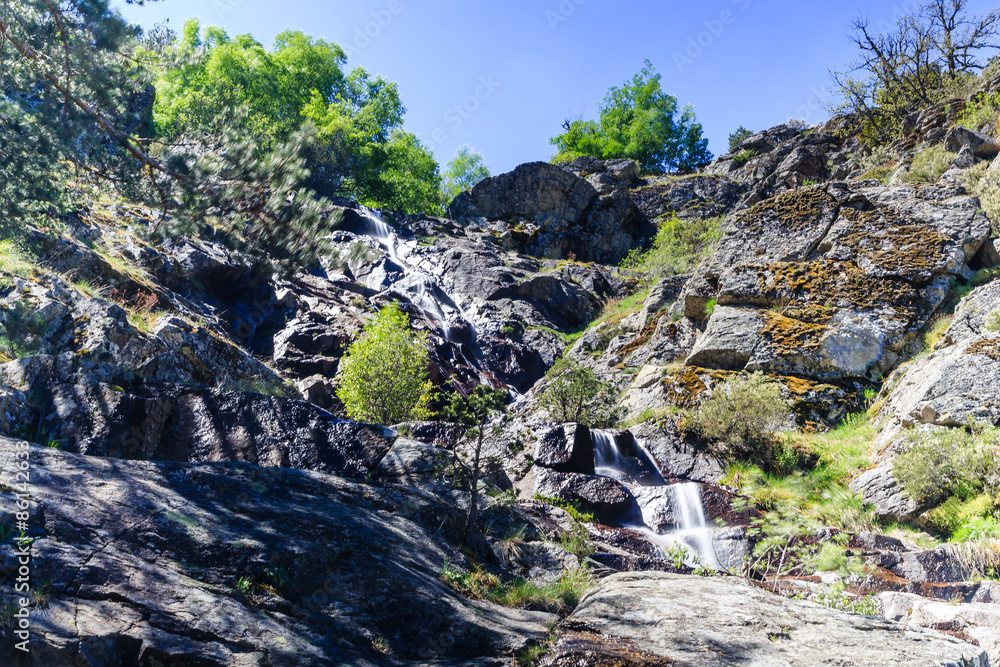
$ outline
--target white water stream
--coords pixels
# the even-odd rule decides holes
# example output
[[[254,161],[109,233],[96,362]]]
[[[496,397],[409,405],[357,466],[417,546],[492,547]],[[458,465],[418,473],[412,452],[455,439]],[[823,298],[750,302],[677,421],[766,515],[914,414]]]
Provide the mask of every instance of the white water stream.
[[[411,251],[390,226],[385,222],[377,211],[364,207],[359,207],[359,212],[365,221],[364,233],[374,239],[384,248],[389,259],[402,270],[404,277],[392,285],[391,289],[404,295],[425,321],[435,329],[465,357],[466,361],[482,375],[481,352],[478,343],[478,333],[473,321],[451,296],[447,293],[433,277],[410,261]]]
[[[691,482],[686,483],[666,484],[647,452],[636,442],[638,456],[628,456],[622,452],[615,434],[593,429],[591,433],[595,454],[595,474],[611,477],[631,487],[636,487],[637,471],[649,471],[644,477],[649,483],[644,486],[664,487],[669,491],[671,504],[676,520],[675,529],[663,534],[657,533],[644,522],[640,508],[636,505],[619,520],[622,526],[641,532],[655,546],[662,557],[666,556],[668,550],[681,546],[688,550],[687,565],[699,564],[715,569],[722,569],[713,544],[714,532],[712,526],[708,523],[699,484]]]

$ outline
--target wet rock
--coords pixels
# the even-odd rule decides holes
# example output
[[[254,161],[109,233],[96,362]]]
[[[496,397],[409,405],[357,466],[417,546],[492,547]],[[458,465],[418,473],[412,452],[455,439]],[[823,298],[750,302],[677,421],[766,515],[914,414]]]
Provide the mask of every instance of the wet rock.
[[[633,500],[628,491],[618,482],[607,477],[574,473],[562,473],[538,467],[534,492],[539,495],[571,502],[582,502],[585,511],[593,511],[599,520],[608,523],[631,507]]]
[[[421,491],[361,484],[314,472],[230,464],[148,463],[84,457],[32,446],[29,451],[32,476],[32,573],[49,588],[47,608],[33,615],[31,650],[36,664],[193,664],[217,666],[270,664],[276,666],[343,664],[366,666],[449,660],[468,665],[488,656],[505,656],[547,636],[551,614],[502,608],[487,602],[464,599],[441,581],[442,561],[461,568],[470,566],[457,546],[465,521],[458,509]],[[0,457],[9,471],[20,445],[2,438]],[[12,603],[13,581],[3,573],[3,605]],[[13,645],[7,642],[0,659],[14,665]],[[3,502],[14,503],[13,490],[4,488]]]
[[[599,634],[605,643],[621,640],[657,658],[692,666],[747,663],[773,665],[842,664],[876,664],[889,660],[897,664],[933,666],[988,665],[986,651],[965,642],[925,630],[909,629],[882,619],[844,613],[804,601],[773,595],[734,579],[692,577],[652,572],[611,575],[584,599],[567,621],[567,628]],[[586,654],[569,651],[561,653],[580,660]],[[598,657],[609,658],[613,654],[596,648]]]
[[[552,427],[539,434],[533,459],[537,464],[560,472],[577,473],[592,475],[594,471],[594,449],[589,429],[585,426],[576,424],[567,424]]]
[[[708,484],[717,483],[724,474],[724,468],[721,462],[699,443],[683,437],[671,421],[666,419],[662,424],[646,423],[631,427],[628,430],[636,440],[649,454],[662,478],[676,478]]]

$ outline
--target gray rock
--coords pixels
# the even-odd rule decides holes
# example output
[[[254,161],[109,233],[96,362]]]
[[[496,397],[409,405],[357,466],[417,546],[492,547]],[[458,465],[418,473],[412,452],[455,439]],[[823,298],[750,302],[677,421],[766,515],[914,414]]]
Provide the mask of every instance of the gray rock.
[[[977,159],[969,145],[962,145],[952,164],[952,168],[963,169],[967,169],[975,165],[978,160]]]
[[[910,628],[927,628],[937,630],[946,630],[954,636],[959,636],[976,642],[988,655],[991,664],[1000,664],[1000,608],[995,604],[955,604],[944,601],[932,600],[912,594],[892,592],[879,593],[877,599],[882,609],[881,615],[887,619],[901,623]]]
[[[964,147],[968,147],[975,156],[981,159],[994,159],[1000,152],[1000,148],[993,139],[973,130],[959,126],[950,129],[945,137],[945,147],[948,151],[957,153]]]
[[[588,474],[594,474],[594,449],[589,429],[585,426],[576,424],[567,424],[553,427],[539,434],[533,459],[538,465],[562,472],[570,472]]]
[[[658,664],[652,658],[696,667],[726,664],[747,664],[777,666],[822,665],[875,665],[889,663],[933,667],[986,667],[988,658],[984,650],[951,637],[920,629],[910,629],[883,619],[840,612],[808,602],[773,595],[733,578],[705,578],[648,572],[615,574],[603,580],[599,588],[587,595],[567,621],[574,631],[563,635],[553,650],[549,665],[571,665],[587,656],[588,664],[599,664],[600,657],[610,658],[614,649],[589,646],[591,652],[574,649],[575,633],[597,633],[606,644],[609,638],[625,642],[647,660],[637,664]]]
[[[586,511],[593,511],[602,522],[607,523],[613,520],[631,507],[633,500],[631,494],[618,482],[607,477],[574,473],[562,473],[544,468],[538,467],[534,493],[543,496],[572,502],[581,501]]]
[[[430,476],[441,473],[446,465],[454,459],[452,452],[431,445],[404,438],[398,438],[375,469],[378,477],[401,478],[416,476]]]
[[[663,478],[675,478],[707,484],[717,483],[724,475],[724,467],[720,461],[704,448],[681,436],[673,422],[668,420],[662,424],[646,423],[631,427],[629,431],[635,439],[649,454]]]
[[[313,472],[229,464],[147,463],[84,457],[31,446],[32,581],[47,585],[47,608],[33,613],[31,653],[36,665],[170,664],[291,666],[341,664],[366,666],[449,660],[468,665],[486,657],[506,655],[546,636],[554,615],[505,608],[464,598],[442,582],[442,562],[456,568],[472,567],[457,547],[465,525],[461,511],[420,491],[360,484]],[[0,459],[11,472],[19,444],[0,438]],[[6,644],[0,661],[15,665],[12,644]],[[13,586],[4,585],[1,603],[12,604]],[[3,502],[14,503],[13,490],[5,486]]]
[[[920,513],[922,508],[910,498],[903,487],[896,479],[892,471],[891,461],[863,472],[850,482],[850,488],[861,496],[864,501],[872,505],[879,516],[890,521],[897,521],[904,522],[914,520]]]

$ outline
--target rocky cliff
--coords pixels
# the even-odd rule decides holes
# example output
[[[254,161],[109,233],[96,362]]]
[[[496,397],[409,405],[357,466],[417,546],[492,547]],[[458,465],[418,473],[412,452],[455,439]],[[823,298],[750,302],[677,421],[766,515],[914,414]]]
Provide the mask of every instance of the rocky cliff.
[[[781,125],[745,140],[742,154],[724,156],[698,175],[643,176],[634,162],[581,159],[567,165],[531,163],[481,183],[452,202],[448,218],[397,215],[344,203],[331,213],[330,250],[318,265],[281,279],[256,274],[238,251],[206,238],[155,241],[142,233],[153,213],[124,203],[96,203],[66,220],[61,235],[29,230],[39,262],[0,283],[3,337],[0,383],[4,507],[18,503],[17,469],[31,470],[24,535],[31,552],[32,654],[4,653],[10,665],[150,665],[525,664],[548,646],[542,665],[837,664],[985,665],[999,659],[991,606],[1000,593],[949,546],[887,535],[892,520],[926,528],[925,514],[892,473],[912,429],[962,429],[970,418],[998,425],[1000,285],[989,270],[1000,263],[990,220],[963,175],[997,153],[993,139],[949,127],[954,120],[934,109],[907,121],[891,175],[880,181],[859,165],[867,150],[836,121],[806,130]],[[773,592],[827,601],[824,569],[762,579],[747,568],[782,491],[762,499],[736,484],[726,452],[686,430],[675,411],[694,408],[731,378],[757,370],[775,380],[794,409],[794,428],[821,432],[870,407],[879,431],[865,446],[869,464],[851,472],[858,507],[868,502],[877,518],[855,529],[823,525],[793,545],[811,553],[835,544],[863,568],[844,578],[850,600],[879,600],[864,617]],[[334,389],[341,358],[371,315],[388,303],[398,303],[430,340],[433,382],[465,391],[482,382],[509,390],[513,402],[486,437],[487,495],[476,541],[463,544],[466,493],[459,470],[469,447],[440,422],[373,427],[343,420]],[[618,390],[621,421],[606,430],[553,422],[539,402],[548,369],[566,354]],[[674,217],[685,222],[721,218],[719,238],[691,274],[650,277],[616,265]],[[922,142],[941,143],[955,154],[955,164],[933,184],[903,178]],[[4,515],[3,630],[13,638],[18,523]],[[673,534],[690,523],[709,543],[718,577],[683,553]],[[945,315],[954,319],[926,352],[925,334]],[[955,602],[949,615],[933,599]]]

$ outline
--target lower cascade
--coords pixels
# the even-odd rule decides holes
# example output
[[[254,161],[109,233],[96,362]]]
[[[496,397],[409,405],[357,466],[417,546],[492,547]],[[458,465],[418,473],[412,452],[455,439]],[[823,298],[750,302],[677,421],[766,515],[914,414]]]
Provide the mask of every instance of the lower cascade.
[[[663,487],[669,492],[675,523],[673,530],[659,534],[647,525],[637,502],[619,518],[619,526],[640,532],[655,546],[660,557],[667,557],[669,552],[680,547],[686,550],[685,563],[692,566],[699,565],[713,569],[722,569],[713,542],[714,530],[708,521],[701,495],[700,484],[693,482],[668,483],[659,472],[649,455],[638,441],[634,442],[634,451],[630,453],[623,452],[618,437],[608,431],[592,430],[591,434],[595,455],[595,474],[614,478],[631,490],[637,487]]]

